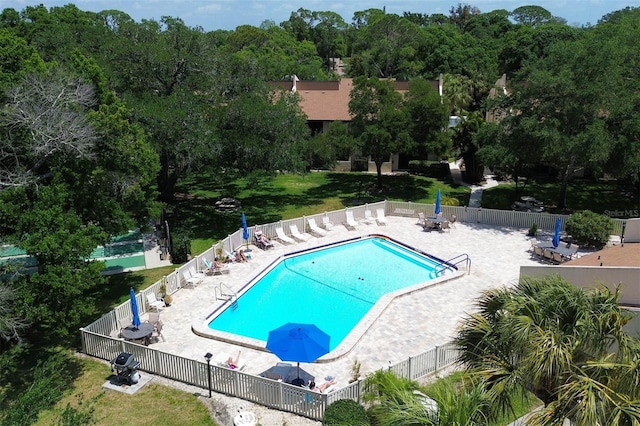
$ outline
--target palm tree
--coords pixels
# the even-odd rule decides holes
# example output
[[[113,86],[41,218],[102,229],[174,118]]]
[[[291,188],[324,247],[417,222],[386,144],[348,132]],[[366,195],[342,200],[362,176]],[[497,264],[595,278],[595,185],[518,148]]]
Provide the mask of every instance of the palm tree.
[[[640,423],[640,407],[637,402],[640,395],[640,348],[637,341],[626,334],[622,328],[631,318],[618,304],[619,292],[603,288],[588,290],[577,288],[558,277],[547,277],[539,279],[524,279],[512,289],[496,289],[485,293],[477,302],[478,311],[464,319],[455,341],[460,351],[459,359],[471,372],[484,380],[493,408],[502,411],[510,410],[509,396],[530,391],[544,402],[544,407],[529,420],[529,425],[558,425],[566,418],[581,425],[624,425]]]
[[[465,426],[486,425],[489,414],[489,402],[484,388],[479,382],[466,379],[457,384],[451,381],[439,381],[431,388],[429,397],[421,392],[417,383],[397,376],[391,371],[384,371],[380,370],[367,377],[366,385],[368,390],[364,398],[372,405],[369,411],[375,425],[383,426]]]

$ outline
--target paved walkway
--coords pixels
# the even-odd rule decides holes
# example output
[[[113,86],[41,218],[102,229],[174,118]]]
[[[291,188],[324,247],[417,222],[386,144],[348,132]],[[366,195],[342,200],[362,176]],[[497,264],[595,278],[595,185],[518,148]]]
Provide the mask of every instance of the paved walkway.
[[[452,179],[456,184],[471,187],[471,193],[469,203],[469,207],[479,208],[481,205],[482,193],[484,189],[494,187],[499,184],[494,178],[492,174],[484,174],[485,182],[481,185],[472,185],[463,181],[460,169],[461,159],[449,164]],[[484,171],[487,172],[488,168]]]

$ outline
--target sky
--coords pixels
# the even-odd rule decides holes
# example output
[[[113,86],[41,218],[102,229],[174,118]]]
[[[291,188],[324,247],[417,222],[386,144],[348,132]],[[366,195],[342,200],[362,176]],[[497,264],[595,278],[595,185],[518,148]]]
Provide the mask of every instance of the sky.
[[[484,13],[499,9],[513,10],[518,7],[533,4],[543,7],[556,16],[566,19],[568,24],[577,26],[597,23],[605,14],[628,7],[640,7],[640,0],[465,0],[296,0],[51,0],[0,0],[0,9],[11,8],[21,12],[25,7],[43,4],[48,8],[73,3],[81,10],[96,12],[104,10],[115,9],[126,13],[137,22],[146,19],[158,20],[163,16],[179,17],[190,27],[200,26],[206,31],[221,30],[232,30],[241,25],[259,26],[264,20],[270,20],[278,24],[289,19],[291,13],[303,8],[312,11],[330,11],[338,13],[347,23],[351,23],[354,12],[374,8],[400,15],[405,12],[432,14],[440,13],[448,15],[451,7],[462,3],[477,7]]]

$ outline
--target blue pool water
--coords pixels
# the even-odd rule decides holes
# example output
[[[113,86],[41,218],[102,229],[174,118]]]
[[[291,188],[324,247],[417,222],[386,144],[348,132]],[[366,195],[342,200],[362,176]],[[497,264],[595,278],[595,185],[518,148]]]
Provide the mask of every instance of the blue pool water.
[[[266,341],[270,331],[288,322],[313,323],[331,336],[331,350],[335,349],[381,297],[390,292],[434,279],[437,260],[421,255],[383,238],[369,238],[288,257],[281,261],[239,298],[237,309],[227,308],[208,325],[212,329]]]

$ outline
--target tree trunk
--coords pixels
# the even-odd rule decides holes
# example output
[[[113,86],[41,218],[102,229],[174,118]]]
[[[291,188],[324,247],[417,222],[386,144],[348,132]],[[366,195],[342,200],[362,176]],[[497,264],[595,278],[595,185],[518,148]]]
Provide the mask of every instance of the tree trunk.
[[[562,171],[560,191],[558,201],[558,209],[566,209],[566,196],[569,178],[573,171],[573,167],[569,165]]]
[[[377,160],[375,162],[377,174],[377,188],[380,190],[382,190],[382,176],[381,172],[382,162]]]
[[[174,196],[175,189],[175,185],[177,181],[177,177],[171,173],[168,160],[165,154],[160,157],[161,167],[157,178],[158,190],[160,194],[160,200],[167,202],[172,200]]]

